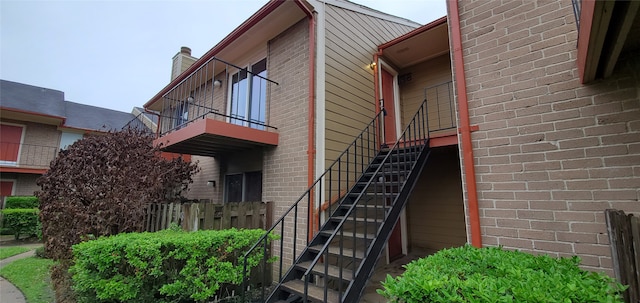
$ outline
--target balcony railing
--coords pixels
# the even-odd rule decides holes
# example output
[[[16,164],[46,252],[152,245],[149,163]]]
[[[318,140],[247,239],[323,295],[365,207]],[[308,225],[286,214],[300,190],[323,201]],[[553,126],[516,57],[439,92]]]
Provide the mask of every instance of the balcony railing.
[[[453,98],[452,82],[447,82],[433,86],[424,89],[424,100],[426,101],[429,114],[429,128],[431,132],[436,132],[454,129],[457,127],[456,116]]]
[[[6,142],[0,142],[0,167],[32,168],[39,169],[45,169],[49,168],[50,163],[57,155],[59,151],[59,146],[49,146],[26,144],[22,144]]]
[[[158,126],[158,135],[162,136],[175,130],[183,128],[195,120],[207,118],[266,131],[273,131],[276,129],[266,124],[266,107],[269,96],[269,85],[278,83],[265,77],[267,73],[265,59],[256,64],[245,67],[238,66],[215,57],[214,56],[164,94],[162,98],[163,103]],[[230,103],[228,110],[226,104]]]

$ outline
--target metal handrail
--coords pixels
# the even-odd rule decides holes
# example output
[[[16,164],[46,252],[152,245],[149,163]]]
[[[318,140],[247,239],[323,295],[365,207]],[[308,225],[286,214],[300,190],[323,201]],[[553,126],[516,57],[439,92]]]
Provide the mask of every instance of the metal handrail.
[[[384,166],[388,161],[393,152],[399,150],[399,145],[402,141],[403,146],[406,147],[406,142],[409,142],[410,148],[418,145],[416,139],[421,140],[426,140],[429,136],[429,130],[428,123],[424,123],[423,128],[426,128],[424,135],[406,141],[407,135],[411,136],[411,126],[416,124],[413,122],[422,115],[419,115],[424,111],[423,115],[425,119],[422,121],[426,121],[426,110],[426,99],[425,99],[409,124],[405,129],[400,137],[389,150],[389,151],[373,174],[374,177],[370,178],[368,182],[349,208],[347,212],[335,228],[335,232],[330,235],[321,249],[308,267],[308,268],[303,275],[305,284],[305,289],[308,287],[309,279],[306,278],[310,275],[314,268],[325,253],[328,255],[328,250],[329,246],[336,236],[339,231],[343,232],[343,227],[355,209],[358,203],[372,183],[377,184],[379,182],[376,178],[380,173]],[[371,250],[371,246],[369,246],[365,255],[366,257]],[[376,233],[376,237],[382,227],[381,225],[379,229]],[[354,276],[357,275],[357,270],[353,271]],[[425,142],[419,146],[423,146],[427,143]],[[343,268],[340,268],[340,273],[342,273]],[[342,298],[340,298],[338,302],[342,302]],[[325,301],[327,295],[325,290]],[[385,221],[388,214],[388,212],[385,216]],[[354,231],[354,241],[355,239],[355,229]],[[383,188],[385,186],[383,180]],[[366,239],[366,231],[365,233],[365,241]],[[325,263],[325,267],[329,264]],[[402,188],[397,191],[400,192]],[[354,248],[354,255],[355,253],[355,246]]]
[[[49,168],[50,164],[57,156],[60,150],[60,146],[51,146],[31,144],[8,142],[0,142],[0,154],[4,155],[3,159],[0,160],[0,166],[7,167],[36,168],[44,169]],[[16,157],[15,161],[11,159],[8,159],[8,155],[14,154],[15,153]]]
[[[358,145],[358,142],[362,143],[366,134],[367,142],[373,141],[367,148],[367,152],[372,160],[375,155],[375,152],[379,147],[378,141],[375,135],[380,133],[379,126],[379,120],[382,116],[382,113],[378,113],[374,117],[338,157],[312,184],[283,214],[279,219],[275,221],[262,237],[248,250],[243,257],[244,262],[242,295],[244,301],[247,278],[247,262],[248,258],[256,249],[267,245],[269,236],[278,226],[282,237],[284,230],[285,221],[292,212],[294,213],[294,218],[292,259],[295,261],[298,257],[296,254],[296,241],[298,234],[297,228],[298,210],[300,203],[306,200],[307,204],[307,211],[311,211],[314,207],[311,205],[312,197],[317,189],[318,196],[322,198],[322,181],[332,183],[333,179],[325,180],[325,177],[330,176],[336,167],[340,173],[341,167],[341,158],[348,157],[351,150],[357,151],[359,145],[361,153],[365,150],[362,144]],[[283,266],[282,262],[283,248],[283,238],[281,237],[280,242],[280,259],[278,276],[281,280],[284,276],[282,272]],[[310,232],[308,228],[306,240],[307,246],[310,241]],[[266,248],[263,257],[263,262],[267,261]],[[264,285],[263,287],[262,300],[264,300]],[[364,154],[361,154],[361,162],[363,161]],[[342,180],[338,180],[340,186]],[[369,166],[363,164],[361,166]]]

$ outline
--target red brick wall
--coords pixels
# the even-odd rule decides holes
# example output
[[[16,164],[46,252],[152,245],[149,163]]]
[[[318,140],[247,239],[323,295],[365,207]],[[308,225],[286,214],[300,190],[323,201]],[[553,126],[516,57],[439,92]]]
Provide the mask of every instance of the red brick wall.
[[[585,85],[580,83],[576,66],[576,47],[577,31],[570,1],[483,1],[459,0],[463,50],[471,124],[480,128],[471,134],[475,159],[483,245],[502,245],[509,248],[558,256],[579,255],[585,268],[611,272],[610,252],[603,211],[608,207],[638,214],[640,210],[640,63],[638,52],[621,58],[612,77]]]

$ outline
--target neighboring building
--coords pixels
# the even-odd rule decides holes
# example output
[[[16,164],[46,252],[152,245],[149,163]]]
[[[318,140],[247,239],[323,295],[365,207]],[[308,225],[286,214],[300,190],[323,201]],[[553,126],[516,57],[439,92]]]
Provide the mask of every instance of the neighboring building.
[[[555,256],[580,255],[585,268],[613,273],[603,211],[611,207],[631,213],[640,213],[640,75],[638,5],[633,2],[584,1],[580,17],[574,16],[573,1],[449,1],[449,15],[416,29],[416,24],[345,1],[271,1],[147,102],[145,108],[160,113],[159,139],[166,151],[196,155],[203,172],[192,187],[191,197],[219,203],[235,201],[274,201],[274,221],[299,202],[285,220],[273,222],[282,239],[274,242],[271,252],[281,258],[285,266],[274,265],[274,278],[284,278],[271,301],[308,293],[314,300],[355,302],[359,297],[376,263],[385,263],[407,254],[426,255],[444,248],[470,243],[476,246],[492,245]],[[317,236],[308,243],[307,230]],[[307,213],[307,200],[315,210]],[[306,290],[303,275],[309,271]]]
[[[51,162],[61,149],[65,149],[88,133],[122,129],[125,125],[138,124],[137,116],[147,119],[154,119],[144,115],[128,113],[66,101],[63,92],[4,80],[0,80],[0,173],[1,191],[0,196],[23,195],[33,195],[39,188],[36,184],[36,179],[47,171]],[[156,128],[152,125],[149,129]]]

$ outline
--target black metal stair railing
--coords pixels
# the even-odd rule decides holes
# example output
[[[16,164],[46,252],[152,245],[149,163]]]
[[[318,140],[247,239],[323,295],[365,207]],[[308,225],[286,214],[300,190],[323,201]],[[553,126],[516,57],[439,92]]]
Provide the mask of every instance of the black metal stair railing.
[[[379,112],[365,127],[320,177],[283,213],[282,217],[275,221],[272,226],[245,254],[240,260],[244,265],[242,293],[243,302],[246,302],[249,278],[248,263],[249,258],[258,250],[262,250],[261,268],[267,268],[268,260],[275,260],[272,271],[263,270],[264,274],[261,281],[255,281],[255,276],[252,285],[257,286],[250,294],[263,303],[268,292],[270,292],[271,280],[267,275],[273,275],[279,282],[306,249],[315,232],[325,221],[320,214],[315,211],[318,205],[320,209],[331,213],[335,208],[334,204],[344,199],[350,189],[356,185],[359,179],[377,154],[380,144],[378,137],[380,133],[379,122],[382,116]],[[275,240],[269,239],[272,234],[277,234],[279,238]],[[306,235],[299,233],[301,228],[306,228]]]
[[[362,187],[353,193],[354,199],[344,199],[332,215],[340,220],[328,220],[319,234],[309,245],[318,244],[322,245],[308,265],[302,277],[304,284],[304,294],[301,301],[306,301],[310,285],[325,283],[321,302],[356,302],[360,296],[391,233],[426,161],[427,156],[429,132],[427,118],[426,99],[394,145],[387,151],[381,151],[379,163],[374,163],[361,177]],[[319,271],[323,277],[328,277],[331,257],[337,271],[338,281],[333,288],[334,292],[330,292],[326,281],[320,282],[316,276]],[[361,246],[362,242],[366,250],[360,259],[356,257],[356,249]],[[385,216],[381,219],[376,215],[369,216],[369,210],[373,208],[375,214],[382,212]],[[345,242],[352,242],[350,253],[345,254]],[[339,253],[330,254],[331,247],[337,245]],[[368,223],[373,223],[374,230],[370,230]],[[360,221],[365,223],[358,228]],[[344,286],[341,281],[348,281]],[[331,298],[335,294],[338,298]],[[360,263],[354,260],[361,259]]]

